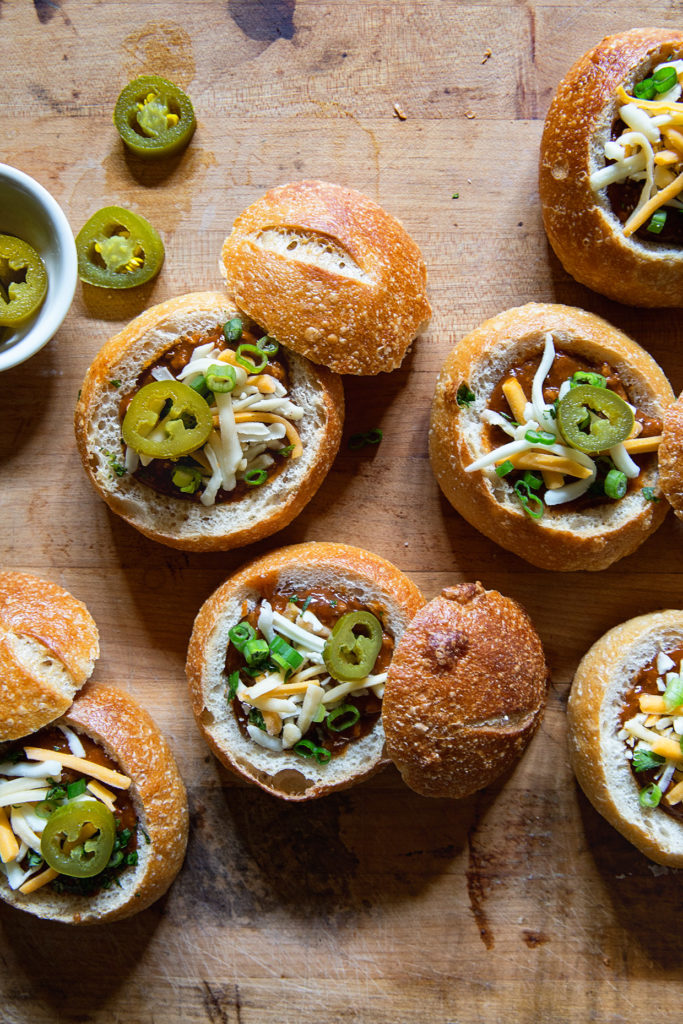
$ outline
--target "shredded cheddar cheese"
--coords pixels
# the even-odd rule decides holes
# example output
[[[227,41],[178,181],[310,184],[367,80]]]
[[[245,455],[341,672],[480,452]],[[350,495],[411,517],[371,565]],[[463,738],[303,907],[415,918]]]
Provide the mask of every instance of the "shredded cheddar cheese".
[[[64,767],[69,768],[119,789],[128,789],[131,784],[131,779],[124,775],[85,759],[61,752],[33,747],[25,747],[24,751],[27,758],[31,760],[43,761],[50,760],[56,761]]]

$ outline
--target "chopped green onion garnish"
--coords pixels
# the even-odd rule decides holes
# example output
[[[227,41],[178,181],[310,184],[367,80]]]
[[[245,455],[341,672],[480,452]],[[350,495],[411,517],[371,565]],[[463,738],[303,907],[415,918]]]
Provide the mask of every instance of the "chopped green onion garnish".
[[[522,480],[531,490],[539,490],[543,484],[543,481],[541,476],[531,471],[525,471]]]
[[[255,638],[256,632],[254,628],[250,623],[243,621],[231,628],[228,633],[229,639],[238,650],[242,651],[247,642]]]
[[[524,436],[525,440],[533,444],[553,445],[557,440],[555,435],[547,431],[527,430]]]
[[[676,85],[678,80],[675,68],[671,67],[665,67],[654,71],[652,77],[653,84],[656,91],[661,94],[667,92]]]
[[[616,469],[612,469],[607,474],[604,481],[604,491],[607,496],[616,500],[623,498],[626,493],[628,483],[626,475],[622,472]]]
[[[544,506],[542,499],[531,492],[527,484],[522,479],[515,484],[514,490],[525,512],[533,519],[538,520],[543,516]]]
[[[57,804],[50,800],[43,800],[35,805],[34,810],[36,815],[41,818],[45,819],[49,818],[56,808]]]
[[[138,862],[138,854],[137,850],[128,852],[125,856],[125,861],[126,865],[131,866],[135,866]]]
[[[290,444],[278,450],[276,450],[276,454],[283,456],[289,456],[294,449],[294,444]]]
[[[205,377],[208,389],[215,393],[229,393],[234,389],[236,382],[236,374],[234,369],[229,363],[223,363],[219,364],[213,364],[207,369]]]
[[[316,746],[311,740],[302,739],[293,747],[294,751],[303,757],[308,758],[313,757],[318,763],[323,764],[328,763],[331,757],[331,752],[325,748]]]
[[[661,766],[666,760],[662,757],[647,750],[639,749],[634,752],[632,760],[632,764],[634,771],[639,772],[647,770]]]
[[[310,604],[312,599],[311,595],[310,595],[308,596],[307,596],[301,609],[301,614],[303,614],[308,608]]]
[[[495,472],[499,477],[503,477],[509,473],[514,470],[514,466],[512,462],[508,459],[495,468]]]
[[[326,709],[323,703],[321,702],[313,718],[313,723],[321,723],[325,720],[326,714]]]
[[[68,784],[66,788],[67,790],[67,798],[70,800],[86,792],[86,782],[84,778],[82,778]]]
[[[650,77],[634,85],[634,96],[641,99],[652,100],[656,94],[656,90],[654,82]]]
[[[254,469],[247,470],[244,475],[244,481],[250,486],[259,486],[267,480],[268,474],[266,470],[262,468],[252,468]]]
[[[46,801],[55,801],[65,799],[67,795],[65,787],[60,786],[54,786],[49,789],[46,795]]]
[[[223,333],[225,338],[228,343],[235,343],[241,339],[243,328],[242,320],[236,317],[227,322],[224,326]]]
[[[207,384],[205,375],[202,374],[189,383],[189,387],[205,398],[209,395],[209,389]]]
[[[182,493],[194,494],[202,484],[202,475],[200,471],[191,467],[181,466],[174,471],[172,478],[172,482]]]
[[[570,380],[570,389],[582,385],[589,385],[601,388],[607,388],[607,383],[606,379],[602,374],[586,371],[576,371]]]
[[[339,707],[329,712],[326,723],[328,728],[334,732],[340,732],[353,726],[360,719],[360,713],[354,705],[346,704]]]
[[[254,666],[262,663],[269,657],[269,647],[267,642],[263,639],[254,638],[247,641],[242,652],[249,666]]]
[[[111,386],[118,389],[121,385],[122,381],[118,379],[114,380],[110,380],[109,382]]]
[[[463,408],[469,408],[476,399],[476,395],[470,388],[468,384],[463,382],[458,388],[456,395],[456,401],[458,405]]]
[[[28,866],[32,868],[37,867],[43,864],[43,860],[42,856],[34,851],[29,849],[28,854]]]
[[[279,344],[276,339],[268,335],[265,335],[258,340],[256,344],[260,351],[268,356],[275,356],[279,349]]]
[[[657,807],[661,799],[662,795],[661,789],[655,784],[651,784],[640,791],[639,798],[640,805],[645,808],[653,808]]]
[[[661,233],[665,225],[667,217],[666,211],[662,210],[657,210],[652,216],[646,226],[646,230],[652,233],[657,234]]]
[[[270,655],[275,664],[284,670],[286,676],[300,667],[305,658],[279,635],[275,635],[270,644]]]
[[[266,367],[268,360],[268,356],[254,344],[242,344],[238,346],[235,359],[237,363],[246,369],[250,374],[259,373]],[[252,363],[245,355],[254,357],[255,362]]]
[[[352,450],[357,450],[367,445],[378,445],[381,441],[383,437],[383,431],[379,428],[374,428],[369,431],[351,435],[348,442],[348,447]]]
[[[655,495],[655,490],[651,487],[642,487],[642,493],[645,500],[653,502],[657,502],[661,499]]]
[[[239,671],[235,670],[228,676],[228,690],[227,697],[228,701],[232,701],[236,695],[240,680]]]
[[[673,675],[667,685],[664,694],[664,701],[668,709],[673,709],[683,704],[683,677],[679,675]]]
[[[260,710],[256,708],[252,708],[248,715],[248,722],[263,731],[267,731],[263,716]]]

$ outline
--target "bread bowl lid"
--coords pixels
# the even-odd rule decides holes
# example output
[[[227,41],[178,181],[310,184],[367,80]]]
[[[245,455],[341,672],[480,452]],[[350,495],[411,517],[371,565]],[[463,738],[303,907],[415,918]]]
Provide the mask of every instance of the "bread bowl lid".
[[[524,609],[515,601],[476,582],[447,587],[419,611],[401,637],[390,666],[384,692],[382,716],[388,754],[408,786],[424,796],[461,798],[487,786],[517,761],[540,722],[544,710],[549,676],[541,641]]]
[[[99,655],[98,629],[85,605],[57,584],[22,572],[0,571],[0,743],[20,739],[51,723],[68,711],[76,694],[90,676]]]
[[[660,486],[663,494],[673,509],[677,517],[683,519],[683,392],[665,411],[663,419],[662,441],[660,445],[658,457]]]
[[[411,342],[427,323],[432,312],[426,297],[426,267],[418,247],[399,221],[362,193],[328,182],[305,180],[274,187],[238,216],[222,250],[221,268],[230,294],[236,305],[284,346],[338,373],[374,374],[399,367]]]

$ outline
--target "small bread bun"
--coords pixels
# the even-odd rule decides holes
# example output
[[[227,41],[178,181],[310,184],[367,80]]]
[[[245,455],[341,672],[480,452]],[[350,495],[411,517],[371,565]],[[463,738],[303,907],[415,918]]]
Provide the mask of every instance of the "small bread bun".
[[[423,796],[462,798],[488,785],[516,763],[540,723],[545,704],[548,675],[541,642],[530,620],[519,604],[495,591],[486,591],[480,582],[449,587],[419,611],[401,638],[389,669],[382,714],[389,758],[396,764],[406,784]]]
[[[80,458],[95,489],[115,513],[148,537],[176,548],[199,551],[224,550],[254,542],[288,525],[314,495],[332,464],[340,442],[343,423],[343,389],[340,379],[325,369],[316,367],[295,353],[286,353],[290,399],[305,412],[297,425],[303,448],[302,456],[289,459],[284,468],[234,500],[207,506],[197,501],[159,492],[122,468],[120,400],[135,390],[139,376],[184,338],[192,335],[204,337],[238,314],[224,295],[209,292],[188,294],[150,308],[104,345],[88,370],[76,408],[75,427]]]
[[[113,686],[90,684],[76,698],[70,710],[58,723],[96,742],[132,781],[130,793],[137,819],[137,865],[125,868],[118,877],[119,883],[90,896],[54,892],[48,884],[27,895],[10,888],[6,878],[0,873],[0,897],[11,905],[45,919],[76,924],[92,924],[127,917],[147,907],[165,893],[181,867],[185,852],[188,830],[188,811],[185,790],[170,748],[147,712],[125,692]]]
[[[663,441],[659,450],[659,466],[661,490],[673,508],[677,517],[683,519],[683,394],[667,408],[664,418]]]
[[[197,615],[190,641],[186,666],[193,711],[205,739],[223,765],[270,793],[289,801],[310,800],[349,786],[375,773],[385,763],[383,730],[380,717],[369,733],[354,741],[326,764],[319,765],[313,758],[303,758],[291,750],[276,751],[263,748],[242,734],[227,694],[226,656],[229,644],[228,631],[243,619],[249,607],[254,608],[261,598],[277,592],[295,595],[306,591],[327,592],[337,601],[355,599],[364,604],[380,605],[385,630],[397,641],[424,600],[418,588],[399,570],[379,556],[352,546],[314,541],[280,549],[251,562],[226,581],[204,604]]]
[[[430,447],[432,467],[443,493],[456,510],[483,534],[537,566],[555,570],[600,570],[635,550],[662,523],[668,507],[664,501],[649,501],[642,488],[658,488],[658,471],[654,455],[640,461],[640,475],[622,499],[583,506],[573,500],[544,510],[540,520],[527,516],[510,482],[496,473],[494,464],[469,473],[466,468],[492,450],[482,416],[488,410],[495,389],[523,362],[541,357],[549,333],[557,351],[599,368],[605,361],[618,375],[630,402],[650,417],[661,419],[674,397],[669,382],[651,356],[627,336],[598,317],[581,310],[561,305],[530,304],[500,313],[469,333],[447,357],[438,380],[432,408]],[[464,384],[474,397],[463,404],[457,393]],[[550,490],[537,492],[545,498]]]
[[[683,250],[678,242],[652,241],[624,232],[624,226],[612,207],[607,186],[591,188],[591,176],[606,165],[605,144],[609,141],[625,100],[616,93],[620,86],[632,97],[634,85],[644,80],[659,63],[683,58],[683,33],[675,29],[636,29],[606,38],[578,60],[561,81],[546,118],[541,145],[539,189],[545,227],[551,245],[566,270],[581,283],[613,299],[635,306],[683,306]]]
[[[568,730],[570,760],[580,786],[597,811],[616,829],[651,860],[674,867],[683,867],[683,821],[675,818],[658,807],[642,807],[638,796],[646,780],[640,785],[634,776],[627,755],[629,748],[621,737],[623,704],[641,673],[656,660],[659,654],[679,651],[683,645],[683,610],[668,610],[640,616],[611,629],[594,644],[581,661],[573,681],[568,703]],[[674,732],[676,748],[680,736]]]
[[[69,708],[76,693],[90,676],[99,655],[98,630],[85,605],[57,584],[20,572],[0,572],[0,742],[16,739],[37,730],[61,715]]]
[[[426,327],[432,311],[426,297],[426,268],[419,249],[400,223],[364,194],[324,181],[307,180],[274,187],[241,214],[224,244],[222,257],[227,286],[236,304],[285,346],[339,373],[371,375],[399,367],[412,340]]]

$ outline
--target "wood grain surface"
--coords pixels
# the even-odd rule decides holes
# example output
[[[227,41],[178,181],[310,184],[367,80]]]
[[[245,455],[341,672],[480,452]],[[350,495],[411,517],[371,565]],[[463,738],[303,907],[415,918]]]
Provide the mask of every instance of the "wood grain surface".
[[[121,684],[142,701],[169,737],[188,788],[193,823],[186,865],[166,899],[128,922],[82,930],[43,923],[0,906],[0,1018],[4,1023],[211,1024],[477,1024],[481,1022],[639,1022],[653,1015],[680,1020],[680,878],[642,858],[593,811],[573,782],[565,745],[565,704],[573,672],[584,650],[606,629],[636,614],[681,604],[681,524],[672,516],[638,552],[600,574],[554,575],[532,568],[466,525],[440,496],[427,458],[427,424],[436,375],[449,348],[485,317],[530,300],[568,302],[603,315],[652,351],[679,392],[683,386],[681,312],[633,310],[603,299],[568,279],[545,242],[537,196],[537,158],[543,118],[557,81],[576,58],[606,34],[640,25],[680,26],[681,2],[450,0],[390,3],[373,0],[197,0],[129,3],[76,0],[0,0],[4,90],[0,113],[0,158],[39,179],[61,203],[75,232],[102,205],[120,204],[147,215],[165,239],[166,263],[156,282],[116,296],[79,284],[70,314],[54,340],[26,365],[0,375],[1,564],[54,579],[87,603],[100,628],[102,653],[94,678]],[[316,498],[291,527],[261,545],[222,555],[188,555],[149,542],[108,512],[81,471],[72,431],[73,407],[85,369],[104,341],[147,305],[190,290],[221,287],[217,264],[221,243],[241,209],[275,183],[318,176],[363,190],[402,220],[423,249],[434,319],[399,371],[376,379],[345,379],[348,408],[343,449]],[[477,579],[523,602],[542,636],[552,673],[547,715],[518,769],[495,787],[462,802],[429,801],[407,791],[392,768],[354,791],[292,808],[237,782],[219,767],[199,737],[187,701],[183,662],[193,618],[201,603],[235,566],[263,550],[305,539],[330,539],[368,547],[402,567],[431,598],[446,584]],[[142,71],[165,75],[188,90],[199,125],[189,150],[170,161],[148,166],[125,153],[112,124],[112,107],[122,86]],[[350,452],[344,443],[351,433],[381,425],[385,440],[373,451]]]

